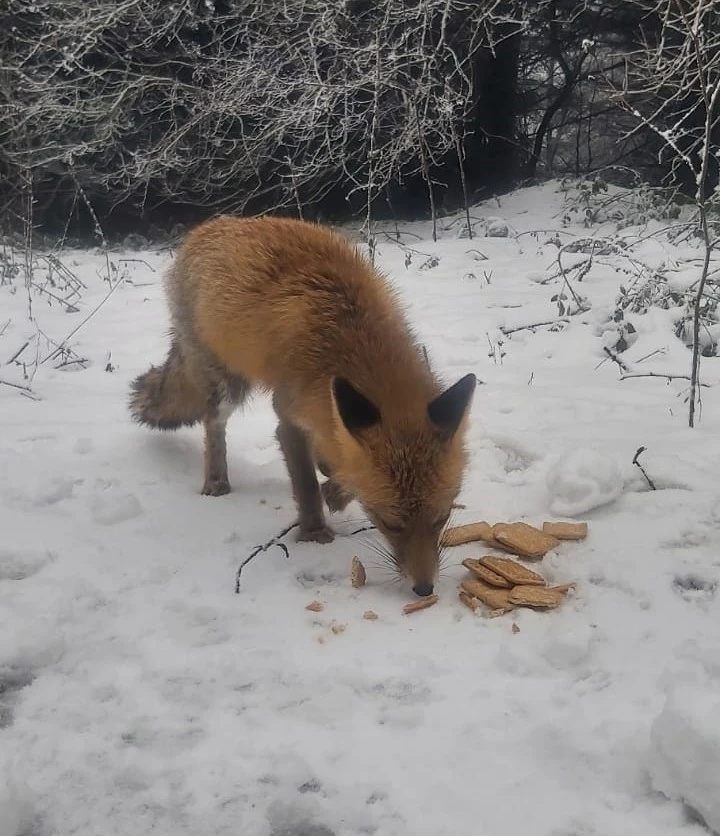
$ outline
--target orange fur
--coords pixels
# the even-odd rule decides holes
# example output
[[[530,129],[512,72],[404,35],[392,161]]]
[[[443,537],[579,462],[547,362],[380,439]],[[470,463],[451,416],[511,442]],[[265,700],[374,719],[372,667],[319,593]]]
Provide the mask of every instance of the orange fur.
[[[437,569],[437,537],[461,485],[466,459],[463,437],[474,380],[451,431],[444,431],[428,418],[428,405],[444,392],[417,345],[397,299],[383,277],[346,239],[322,226],[288,219],[219,217],[201,224],[187,236],[165,283],[173,321],[174,371],[182,354],[189,394],[204,388],[213,404],[225,400],[238,403],[251,388],[272,392],[280,421],[279,436],[300,508],[302,529],[325,528],[323,518],[311,510],[305,516],[313,520],[303,527],[303,492],[314,493],[313,480],[302,467],[304,437],[313,460],[331,479],[322,489],[328,505],[340,507],[354,496],[390,541],[397,565],[419,585],[432,585]],[[379,411],[380,420],[367,427],[347,428],[332,386],[335,378],[344,378]],[[216,410],[205,417],[207,437],[217,441],[225,423]],[[141,376],[137,381],[132,408],[137,419],[152,423],[143,412]],[[207,481],[228,482],[218,461]],[[163,426],[155,417],[164,393],[153,390],[154,426]],[[179,387],[176,381],[172,391],[175,414]]]

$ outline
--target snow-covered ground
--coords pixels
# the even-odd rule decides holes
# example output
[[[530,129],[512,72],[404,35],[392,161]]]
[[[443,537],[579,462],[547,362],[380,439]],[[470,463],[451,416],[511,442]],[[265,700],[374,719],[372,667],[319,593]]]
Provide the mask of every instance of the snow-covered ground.
[[[655,226],[626,228],[629,252],[597,254],[582,281],[570,280],[590,308],[555,327],[521,328],[558,319],[558,245],[607,234],[615,225],[562,225],[562,195],[552,183],[474,207],[477,238],[459,237],[460,218],[444,220],[436,244],[426,224],[400,223],[402,245],[381,235],[377,258],[402,290],[430,355],[448,381],[473,370],[479,379],[470,433],[471,465],[455,522],[576,518],[589,521],[589,538],[546,555],[540,569],[551,582],[578,581],[577,593],[554,612],[523,610],[492,620],[470,612],[456,598],[462,558],[487,551],[473,544],[451,550],[434,608],[406,617],[400,611],[413,594],[374,565],[366,534],[349,536],[363,518],[356,505],[334,523],[343,536],[327,547],[288,541],[290,560],[273,548],[248,564],[237,596],[233,576],[240,561],[293,520],[294,510],[268,399],[257,398],[229,424],[229,459],[234,492],[223,498],[202,498],[202,431],[198,428],[162,435],[134,426],[125,407],[130,379],[164,357],[167,320],[160,279],[171,252],[110,252],[116,289],[69,341],[74,352],[39,364],[29,393],[0,384],[0,836],[243,834],[247,836],[455,836],[462,833],[515,836],[689,836],[720,828],[720,388],[720,359],[703,360],[702,421],[687,429],[687,379],[630,378],[602,351],[619,337],[612,319],[619,287],[631,283],[638,263],[662,268],[679,288],[695,280],[698,261],[694,245],[647,237]],[[87,285],[73,313],[34,294],[35,325],[29,322],[22,279],[0,287],[0,380],[24,385],[21,365],[45,357],[100,303],[108,292],[106,256],[99,252],[63,251],[60,261]],[[651,305],[647,313],[627,314],[635,329],[621,358],[630,373],[689,374],[690,354],[673,332],[673,312]],[[355,590],[348,579],[353,554],[368,566],[369,586]],[[588,247],[563,254],[566,269],[587,259]],[[642,445],[641,461],[656,491],[631,460]],[[325,605],[319,614],[304,609],[315,598]],[[40,262],[35,280],[45,282],[47,262]],[[29,338],[17,362],[7,363]]]

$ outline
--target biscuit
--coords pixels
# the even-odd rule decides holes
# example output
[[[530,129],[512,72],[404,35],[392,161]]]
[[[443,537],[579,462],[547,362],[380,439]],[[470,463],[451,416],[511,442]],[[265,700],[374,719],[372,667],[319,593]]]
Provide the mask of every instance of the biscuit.
[[[515,605],[520,606],[540,608],[554,608],[560,605],[563,598],[563,593],[553,589],[545,587],[522,585],[518,585],[511,590],[508,597],[510,602]]]
[[[476,598],[494,610],[511,610],[513,607],[509,600],[511,590],[507,589],[501,589],[493,587],[476,578],[473,578],[462,581],[461,586],[463,592],[472,597]]]
[[[560,540],[581,540],[586,538],[588,531],[588,525],[584,522],[577,523],[571,522],[543,522],[543,532]]]
[[[513,585],[506,578],[489,567],[483,564],[481,560],[467,558],[462,561],[462,565],[471,571],[479,579],[492,586],[502,588],[509,588]]]
[[[479,563],[491,571],[499,575],[505,579],[507,585],[513,587],[517,585],[527,585],[546,586],[546,581],[542,576],[513,560],[506,558],[489,555],[480,559]]]
[[[441,536],[440,541],[440,546],[454,546],[485,539],[492,539],[492,530],[490,525],[484,521],[472,523],[449,528],[444,531]]]
[[[516,522],[511,524],[499,523],[494,526],[492,530],[493,537],[509,550],[520,556],[535,559],[542,558],[546,553],[560,544],[559,540],[530,525],[520,522]]]

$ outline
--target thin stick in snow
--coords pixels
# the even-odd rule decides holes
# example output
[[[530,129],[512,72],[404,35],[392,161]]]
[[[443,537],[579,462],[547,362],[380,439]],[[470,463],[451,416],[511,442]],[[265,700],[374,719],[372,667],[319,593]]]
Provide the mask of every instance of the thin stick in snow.
[[[240,582],[243,569],[248,564],[258,555],[267,551],[275,545],[282,550],[288,560],[290,556],[287,546],[284,543],[280,542],[289,532],[298,527],[299,523],[295,522],[288,526],[264,544],[256,547],[252,552],[239,566],[236,575],[235,591],[237,595],[240,590]]]
[[[637,449],[632,461],[632,464],[638,467],[641,471],[649,486],[652,491],[657,490],[656,486],[647,473],[639,461],[639,456],[647,449],[643,446]]]
[[[651,372],[647,372],[645,373],[635,373],[625,374],[620,377],[620,380],[624,380],[637,378],[648,377],[664,379],[669,382],[673,380],[691,380],[691,375],[675,374],[670,374]],[[710,385],[705,383],[701,383],[697,385],[710,389]]]
[[[609,348],[604,346],[603,349],[606,354],[612,361],[618,365],[623,372],[628,372],[631,370],[629,368],[620,357]]]

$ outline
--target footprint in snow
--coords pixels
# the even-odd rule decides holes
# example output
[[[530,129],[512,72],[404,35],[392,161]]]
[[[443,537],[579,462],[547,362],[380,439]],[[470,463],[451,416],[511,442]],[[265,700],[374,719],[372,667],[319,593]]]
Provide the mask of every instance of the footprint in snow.
[[[79,437],[75,442],[72,449],[75,454],[84,455],[93,451],[94,447],[92,439],[87,437]]]
[[[129,494],[110,492],[105,495],[96,495],[90,502],[91,517],[96,524],[105,526],[114,525],[135,518],[143,513],[142,505],[134,494]]]
[[[316,779],[311,779],[301,784],[298,788],[298,792],[302,794],[309,793],[321,793],[323,790],[322,783]]]
[[[30,498],[35,505],[45,505],[50,506],[72,498],[76,487],[83,484],[83,479],[63,477],[55,477],[39,482],[31,491]]]
[[[51,553],[39,550],[14,549],[2,548],[0,552],[0,580],[23,580],[36,574],[48,563],[52,561],[53,557]]]
[[[684,575],[677,575],[673,581],[673,588],[684,600],[692,602],[704,601],[708,601],[713,599],[716,593],[718,584],[717,581],[708,579],[692,573]]]
[[[306,569],[296,574],[296,581],[305,588],[313,588],[319,585],[336,585],[342,580],[343,576],[340,572],[315,572],[310,569]]]
[[[325,825],[312,820],[315,816],[307,805],[296,803],[284,803],[274,802],[268,810],[268,817],[271,829],[269,836],[336,836],[335,832]]]
[[[13,721],[13,710],[19,691],[31,684],[34,678],[29,669],[11,669],[0,671],[0,729],[9,727]]]
[[[497,449],[504,454],[505,458],[503,465],[504,471],[509,474],[526,471],[537,461],[538,457],[528,449],[524,448],[513,442],[502,440],[495,440],[494,443]]]

